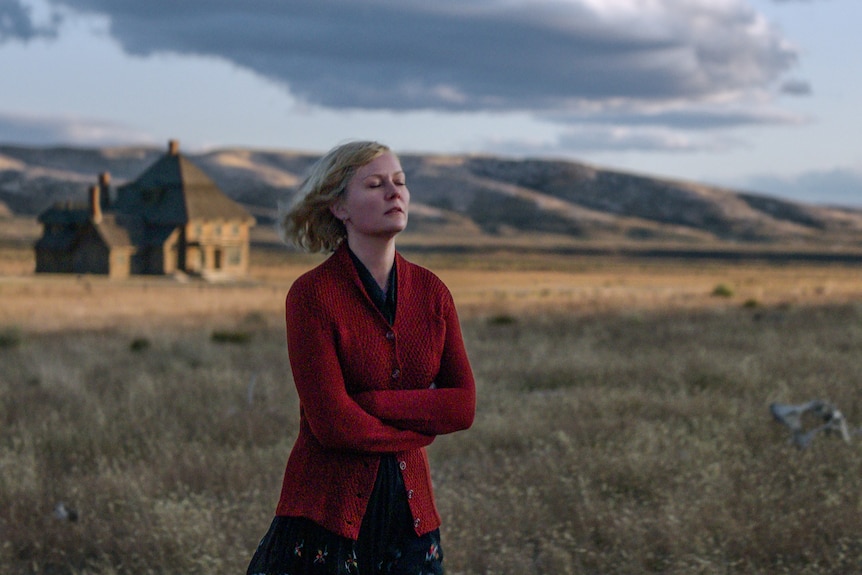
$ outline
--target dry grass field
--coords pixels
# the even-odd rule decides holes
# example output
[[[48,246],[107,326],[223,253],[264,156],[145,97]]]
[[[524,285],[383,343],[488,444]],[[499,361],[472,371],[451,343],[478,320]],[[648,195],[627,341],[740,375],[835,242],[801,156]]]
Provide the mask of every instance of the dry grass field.
[[[826,399],[838,404],[851,424],[862,425],[862,403],[857,399],[862,345],[862,268],[833,265],[806,266],[629,260],[492,253],[477,257],[417,253],[410,258],[435,270],[450,286],[458,304],[480,397],[473,429],[438,439],[430,448],[449,574],[846,574],[862,566],[862,535],[859,531],[862,436],[847,444],[833,437],[819,436],[806,451],[789,445],[787,432],[769,418],[768,403]],[[95,277],[34,277],[28,245],[6,242],[0,258],[0,574],[241,573],[273,513],[285,460],[296,432],[297,404],[284,348],[282,301],[291,280],[319,259],[283,251],[256,251],[250,280],[241,284],[207,284],[150,278],[118,283]],[[54,516],[59,501],[77,512],[75,521]]]

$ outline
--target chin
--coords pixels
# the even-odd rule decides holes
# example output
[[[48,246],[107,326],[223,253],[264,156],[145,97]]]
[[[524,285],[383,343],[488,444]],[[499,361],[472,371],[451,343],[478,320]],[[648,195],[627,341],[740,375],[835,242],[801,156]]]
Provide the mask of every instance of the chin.
[[[394,223],[393,224],[391,229],[397,233],[405,230],[407,226],[407,220],[406,215],[402,222]]]

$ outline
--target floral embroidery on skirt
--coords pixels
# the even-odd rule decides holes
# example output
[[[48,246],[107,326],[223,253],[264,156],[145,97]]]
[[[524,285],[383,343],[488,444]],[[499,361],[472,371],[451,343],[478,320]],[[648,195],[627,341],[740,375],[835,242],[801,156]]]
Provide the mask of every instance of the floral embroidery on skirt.
[[[275,517],[268,531],[261,541],[247,571],[248,575],[443,575],[443,552],[439,538],[439,530],[389,546],[381,556],[370,560],[377,565],[363,568],[360,564],[355,542],[332,533],[304,518],[288,517]]]
[[[304,517],[275,517],[257,549],[248,568],[247,575],[440,575],[444,573],[439,529],[418,537],[413,528],[413,522],[402,477],[395,456],[386,455],[381,458],[377,479],[356,541],[340,536]]]

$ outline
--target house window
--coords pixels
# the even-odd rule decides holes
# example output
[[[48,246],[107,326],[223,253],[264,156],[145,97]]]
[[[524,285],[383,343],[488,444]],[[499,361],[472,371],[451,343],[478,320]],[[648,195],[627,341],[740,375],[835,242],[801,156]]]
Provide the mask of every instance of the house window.
[[[216,236],[221,236],[222,234],[222,226],[220,225],[215,225],[214,227],[214,231]]]
[[[240,247],[230,246],[226,251],[228,266],[239,266],[242,262],[242,251]]]

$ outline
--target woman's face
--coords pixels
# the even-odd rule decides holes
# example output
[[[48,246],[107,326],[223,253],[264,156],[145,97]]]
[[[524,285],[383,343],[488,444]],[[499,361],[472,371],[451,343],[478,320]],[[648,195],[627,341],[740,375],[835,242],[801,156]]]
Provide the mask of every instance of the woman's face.
[[[406,184],[405,175],[397,157],[388,151],[357,170],[347,185],[346,192],[332,208],[333,214],[344,222],[347,230],[348,237],[364,236],[382,238],[391,238],[404,230],[407,224],[410,194]]]

